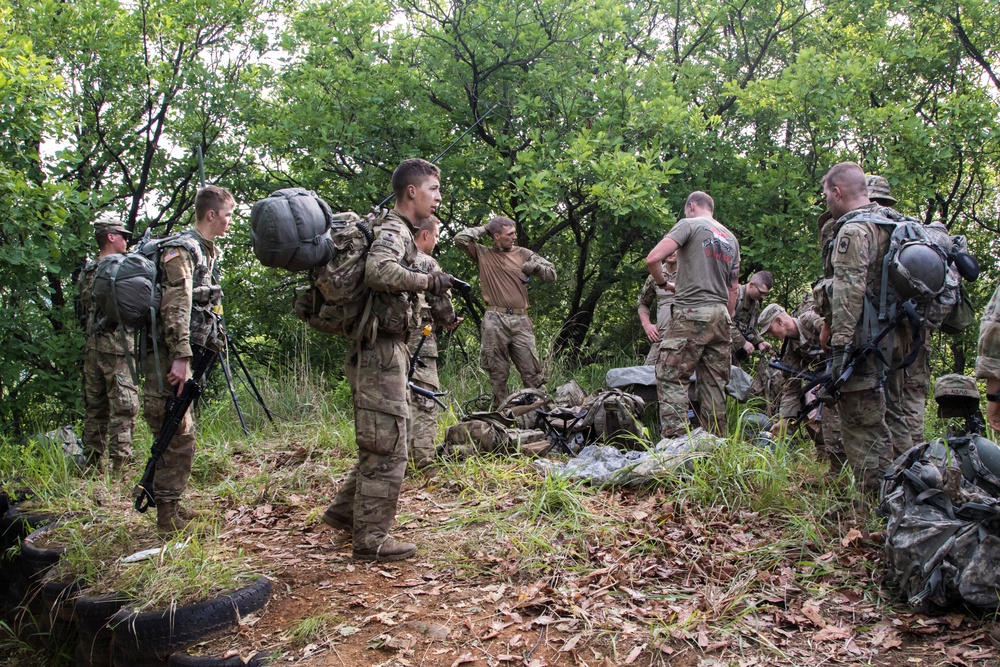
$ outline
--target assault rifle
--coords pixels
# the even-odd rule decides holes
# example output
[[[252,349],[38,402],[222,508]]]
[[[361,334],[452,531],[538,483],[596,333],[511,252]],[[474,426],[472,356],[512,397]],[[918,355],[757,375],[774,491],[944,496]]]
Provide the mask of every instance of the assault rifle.
[[[410,366],[407,377],[407,383],[410,390],[415,394],[433,401],[441,407],[445,408],[447,407],[438,397],[445,396],[448,392],[437,392],[415,385],[412,381],[413,375],[417,366],[426,367],[426,365],[421,359],[419,355],[424,343],[431,333],[431,324],[427,323],[423,328],[421,338],[413,352],[410,359]]]
[[[916,304],[912,299],[901,304],[897,312],[869,342],[853,351],[840,373],[835,378],[828,359],[826,373],[812,373],[792,368],[776,360],[769,361],[769,366],[787,373],[791,377],[806,381],[800,396],[800,409],[793,422],[798,422],[821,403],[833,402],[839,399],[841,388],[853,375],[859,366],[870,356],[877,356],[887,368],[890,365],[878,348],[881,341],[892,332],[904,321],[909,321],[914,330],[914,340],[915,348],[901,364],[892,370],[897,370],[911,364],[922,342],[919,332],[920,320],[915,310]],[[807,402],[806,397],[813,388],[818,388],[817,397]]]
[[[135,510],[143,514],[148,508],[157,506],[153,495],[153,481],[157,463],[165,451],[189,408],[201,394],[206,376],[218,353],[203,347],[195,346],[192,364],[192,377],[184,381],[179,396],[174,386],[166,402],[163,425],[151,448],[150,456],[141,479],[133,490]]]

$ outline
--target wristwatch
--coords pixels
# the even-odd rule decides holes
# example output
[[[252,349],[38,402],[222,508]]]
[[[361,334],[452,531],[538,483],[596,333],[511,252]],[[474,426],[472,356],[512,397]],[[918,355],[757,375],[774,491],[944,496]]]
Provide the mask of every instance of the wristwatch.
[[[668,283],[668,281],[667,280],[663,280],[665,281],[659,283],[655,283],[655,286],[661,288],[665,287]]]
[[[1000,403],[1000,392],[995,393],[986,393],[986,398],[988,402]]]

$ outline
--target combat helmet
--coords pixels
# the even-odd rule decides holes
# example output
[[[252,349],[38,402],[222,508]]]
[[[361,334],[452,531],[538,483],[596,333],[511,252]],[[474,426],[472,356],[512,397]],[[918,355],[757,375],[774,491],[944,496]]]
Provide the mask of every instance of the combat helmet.
[[[894,206],[898,201],[892,196],[890,186],[888,181],[885,177],[878,175],[872,174],[866,176],[866,183],[869,199],[884,205]]]
[[[944,291],[947,274],[947,255],[930,243],[916,242],[901,245],[889,265],[889,278],[897,293],[904,299],[933,297]]]

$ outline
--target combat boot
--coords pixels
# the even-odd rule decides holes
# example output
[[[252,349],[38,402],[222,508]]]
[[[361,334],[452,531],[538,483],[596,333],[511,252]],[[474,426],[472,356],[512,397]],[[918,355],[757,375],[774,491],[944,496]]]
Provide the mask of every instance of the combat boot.
[[[181,505],[180,501],[177,501],[176,506],[177,515],[187,523],[195,521],[201,521],[205,519],[205,514],[198,510],[189,509]]]
[[[334,513],[331,506],[326,509],[320,519],[327,525],[336,530],[340,530],[349,532],[353,532],[353,522],[351,519],[338,514]]]
[[[169,536],[181,531],[186,528],[189,522],[180,516],[178,512],[178,501],[160,501],[156,503],[157,515],[157,532],[163,536]]]
[[[403,560],[409,558],[415,554],[417,548],[416,544],[407,542],[398,541],[391,537],[386,537],[378,547],[374,549],[354,549],[352,555],[355,560],[383,562],[387,562]]]

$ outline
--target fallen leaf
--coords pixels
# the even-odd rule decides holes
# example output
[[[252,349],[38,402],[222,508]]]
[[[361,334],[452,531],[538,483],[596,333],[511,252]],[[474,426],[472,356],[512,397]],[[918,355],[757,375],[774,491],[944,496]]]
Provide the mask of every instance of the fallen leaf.
[[[476,660],[471,653],[465,653],[458,657],[451,665],[451,667],[457,667],[458,665],[476,662]]]
[[[632,664],[639,656],[646,647],[646,644],[644,643],[633,648],[629,653],[624,662],[624,664]]]
[[[847,547],[853,543],[857,541],[862,538],[862,534],[857,528],[852,528],[848,533],[842,540],[842,546]]]
[[[813,637],[814,641],[819,642],[832,641],[846,639],[851,636],[851,631],[848,629],[835,626],[827,626],[816,633]]]

